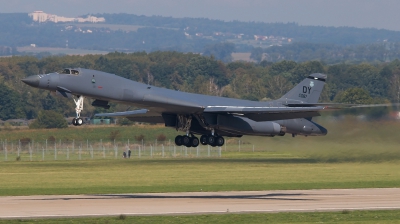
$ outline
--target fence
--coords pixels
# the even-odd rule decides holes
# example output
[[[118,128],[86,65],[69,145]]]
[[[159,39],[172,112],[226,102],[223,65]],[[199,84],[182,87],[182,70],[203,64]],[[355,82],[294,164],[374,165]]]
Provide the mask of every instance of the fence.
[[[176,146],[173,141],[156,142],[148,142],[114,141],[113,142],[100,140],[98,141],[77,141],[73,140],[69,141],[51,141],[47,140],[41,141],[28,141],[9,142],[6,140],[0,140],[0,161],[16,161],[14,160],[31,161],[60,160],[77,160],[100,159],[112,159],[135,158],[139,159],[144,158],[164,158],[187,157],[221,157],[221,147],[215,147],[199,145],[196,149],[192,147]]]

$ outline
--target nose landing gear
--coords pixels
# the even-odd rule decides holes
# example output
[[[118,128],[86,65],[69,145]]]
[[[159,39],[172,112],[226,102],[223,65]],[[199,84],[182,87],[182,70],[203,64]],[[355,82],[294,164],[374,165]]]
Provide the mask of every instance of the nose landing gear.
[[[83,109],[84,96],[80,96],[79,95],[78,100],[73,99],[76,105],[76,109],[75,107],[76,113],[76,119],[75,117],[72,121],[72,124],[75,126],[81,126],[83,124],[83,120],[84,119],[80,118],[80,114]]]
[[[74,126],[81,126],[83,123],[83,119],[81,118],[73,118],[72,123]]]

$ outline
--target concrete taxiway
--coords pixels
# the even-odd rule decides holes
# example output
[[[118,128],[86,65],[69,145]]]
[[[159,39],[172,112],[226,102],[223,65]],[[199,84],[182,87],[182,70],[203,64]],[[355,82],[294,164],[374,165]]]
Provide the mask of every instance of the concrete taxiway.
[[[155,215],[188,214],[221,213],[271,212],[295,212],[318,211],[365,210],[400,209],[400,188],[382,188],[378,189],[335,189],[313,190],[285,190],[263,191],[217,192],[164,193],[124,194],[82,195],[23,196],[0,197],[0,218],[56,217],[101,216],[113,216],[122,214],[131,215]]]

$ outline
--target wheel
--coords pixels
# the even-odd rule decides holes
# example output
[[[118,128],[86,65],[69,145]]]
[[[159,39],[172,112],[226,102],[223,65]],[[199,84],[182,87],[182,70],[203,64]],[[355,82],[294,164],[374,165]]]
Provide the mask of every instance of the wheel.
[[[73,118],[72,123],[74,126],[77,126],[77,122],[76,118]]]
[[[216,138],[216,145],[219,146],[223,146],[224,144],[224,138],[220,136]]]
[[[208,136],[207,137],[207,143],[212,146],[214,146],[215,142],[215,140],[216,140],[214,136],[210,135]]]
[[[79,126],[81,126],[83,123],[83,119],[81,118],[77,118],[76,120],[76,124]]]
[[[177,135],[175,139],[175,143],[177,146],[181,146],[182,144],[182,136],[178,135],[178,137]]]
[[[203,145],[207,145],[207,135],[202,135],[200,138],[200,143]]]
[[[193,147],[197,147],[199,144],[199,139],[196,137],[192,137],[191,140],[191,146]]]
[[[185,135],[182,137],[182,144],[186,146],[187,147],[191,147],[191,138],[189,136]]]

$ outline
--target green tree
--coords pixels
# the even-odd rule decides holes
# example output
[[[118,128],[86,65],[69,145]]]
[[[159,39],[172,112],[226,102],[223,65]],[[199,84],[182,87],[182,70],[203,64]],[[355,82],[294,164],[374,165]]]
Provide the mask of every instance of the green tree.
[[[218,44],[210,45],[206,46],[203,52],[204,55],[211,56],[213,55],[216,58],[224,62],[228,62],[232,61],[232,57],[231,55],[235,50],[235,45],[231,43],[216,43]]]
[[[321,62],[317,61],[307,61],[309,62],[302,63],[297,65],[293,70],[292,76],[291,79],[292,83],[298,83],[311,74],[316,73],[325,73],[325,70]]]
[[[23,110],[21,100],[19,94],[11,89],[5,85],[0,83],[0,119],[3,120],[19,118],[23,118],[26,116],[23,112]]]
[[[193,83],[197,76],[201,75],[205,77],[206,81],[207,80],[211,78],[214,78],[214,83],[215,83],[219,86],[224,86],[228,84],[229,82],[228,78],[226,75],[226,69],[223,63],[221,63],[217,61],[212,57],[193,57],[188,61],[187,70],[187,74],[185,74],[184,79],[189,83]]]
[[[258,48],[253,48],[251,52],[250,59],[252,59],[259,63],[261,62],[263,58],[263,54],[264,52],[262,48],[260,47],[256,47]]]
[[[333,101],[340,103],[359,104],[368,104],[372,102],[373,100],[369,93],[365,90],[361,88],[355,87],[356,88],[351,88],[344,91],[336,95],[335,100]]]
[[[50,128],[66,128],[68,127],[67,122],[63,116],[63,115],[54,111],[48,110],[43,110],[45,111],[40,111],[36,120],[29,125],[29,128],[34,129],[45,128],[49,129]]]
[[[297,65],[297,63],[293,61],[282,61],[273,64],[270,69],[270,74],[274,76],[275,75],[279,75],[283,73],[288,73],[294,69]]]
[[[233,91],[234,92],[244,99],[255,100],[259,100],[263,98],[267,95],[266,92],[265,85],[262,79],[258,77],[255,73],[250,73],[246,70],[245,70],[241,68],[235,70],[235,76],[233,80],[232,81],[231,87]]]
[[[117,120],[117,124],[119,124],[121,126],[129,126],[134,124],[135,123],[127,118],[121,118]]]
[[[293,86],[287,79],[282,76],[273,76],[268,79],[266,85],[267,85],[268,95],[270,99],[277,99],[281,97],[290,90]]]
[[[335,98],[335,102],[341,103],[360,104],[369,104],[390,103],[386,99],[378,98],[372,98],[369,93],[365,89],[356,87],[355,88],[351,88],[338,94]],[[377,107],[373,108],[358,108],[350,110],[339,112],[337,114],[349,114],[358,115],[362,114],[366,115],[369,119],[373,119],[380,118],[385,115],[389,113],[390,109],[389,107]]]

